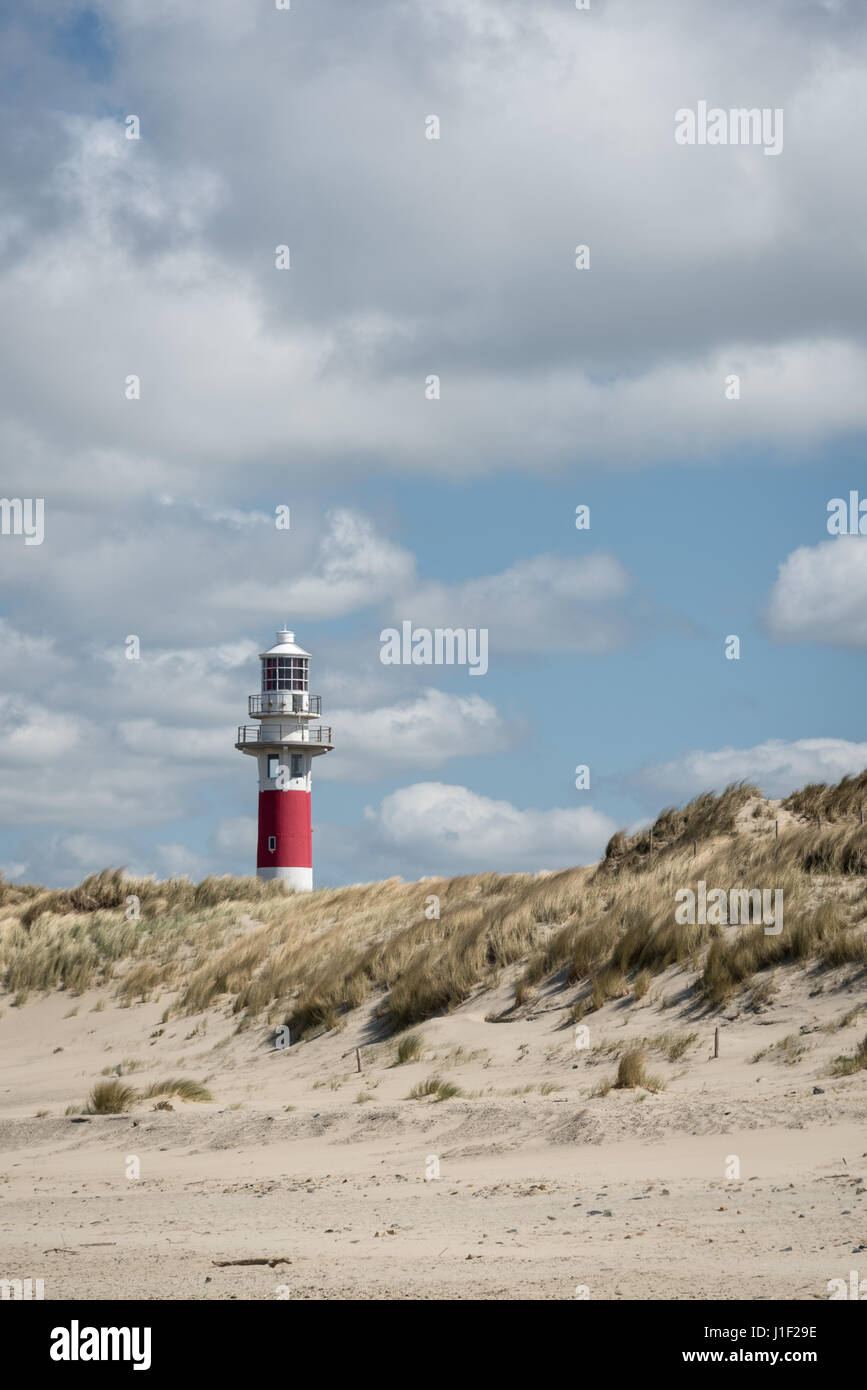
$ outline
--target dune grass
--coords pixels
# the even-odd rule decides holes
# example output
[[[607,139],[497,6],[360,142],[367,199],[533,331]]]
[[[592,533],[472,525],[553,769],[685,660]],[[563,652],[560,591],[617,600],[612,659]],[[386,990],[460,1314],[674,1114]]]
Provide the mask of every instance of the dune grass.
[[[448,1081],[432,1076],[414,1086],[409,1093],[408,1099],[421,1099],[433,1096],[435,1101],[439,1102],[462,1096],[463,1092],[459,1087]]]
[[[836,785],[817,783],[808,785],[792,794],[782,802],[783,807],[794,814],[815,819],[821,815],[823,820],[833,822],[860,817],[861,808],[867,811],[867,769],[856,777],[845,777]]]
[[[613,1082],[614,1089],[632,1089],[640,1087],[652,1091],[658,1091],[664,1088],[661,1080],[646,1071],[646,1056],[640,1048],[630,1048],[621,1056],[615,1081]]]
[[[117,1080],[98,1082],[93,1086],[82,1113],[89,1114],[118,1114],[128,1112],[137,1101],[147,1099],[177,1097],[184,1100],[199,1102],[208,1102],[214,1100],[211,1092],[198,1082],[184,1078],[172,1078],[161,1082],[153,1083],[139,1091]],[[77,1113],[73,1107],[66,1113]]]
[[[830,1073],[835,1076],[851,1075],[861,1070],[867,1069],[867,1033],[853,1054],[841,1055],[833,1059]]]
[[[831,788],[809,788],[789,799],[798,814],[822,801],[826,820],[788,825],[778,839],[763,832],[764,818],[750,817],[755,833],[741,833],[739,817],[757,790],[743,783],[695,798],[680,810],[666,810],[654,823],[652,853],[649,831],[613,837],[601,864],[536,875],[487,873],[409,883],[396,879],[294,896],[254,878],[138,880],[111,869],[90,876],[74,889],[52,890],[0,883],[0,980],[20,1008],[47,991],[99,991],[96,1009],[111,995],[131,1009],[169,993],[163,1021],[216,1008],[238,1016],[237,1028],[286,1024],[294,1041],[342,1026],[345,1014],[367,1003],[384,1033],[405,1035],[397,1042],[397,1064],[419,1058],[410,1028],[458,1006],[509,975],[518,1001],[568,990],[573,1019],[645,997],[663,971],[688,973],[693,996],[716,1009],[743,991],[770,992],[771,972],[780,967],[858,971],[867,968],[867,831],[852,814],[867,773]],[[780,936],[766,935],[761,925],[730,929],[708,924],[680,925],[674,919],[675,893],[702,881],[727,889],[746,885],[784,890],[785,926]],[[440,898],[440,918],[428,920],[424,906],[431,892]],[[138,916],[127,919],[130,898],[138,899]]]
[[[140,1092],[143,1099],[177,1097],[184,1100],[203,1103],[212,1101],[214,1098],[211,1092],[203,1085],[187,1078],[171,1078],[163,1081],[150,1084]]]
[[[130,1110],[136,1098],[136,1090],[116,1080],[107,1082],[98,1082],[93,1086],[83,1111],[86,1114],[120,1114]]]
[[[404,1065],[419,1060],[423,1052],[423,1039],[419,1033],[408,1033],[399,1040],[396,1052],[395,1065]]]

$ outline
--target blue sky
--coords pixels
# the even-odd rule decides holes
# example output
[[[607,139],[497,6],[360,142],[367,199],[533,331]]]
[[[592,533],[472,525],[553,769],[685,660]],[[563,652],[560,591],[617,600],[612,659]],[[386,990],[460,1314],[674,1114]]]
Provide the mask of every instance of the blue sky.
[[[296,5],[288,13],[231,0],[137,7],[41,0],[2,20],[5,215],[0,221],[0,426],[6,498],[45,498],[44,543],[0,534],[0,864],[8,877],[61,884],[113,863],[147,874],[245,872],[254,866],[255,768],[232,747],[264,650],[284,621],[313,655],[312,689],[323,694],[336,749],[313,770],[317,883],[491,869],[535,870],[594,860],[615,828],[743,776],[774,794],[862,769],[867,539],[828,537],[827,502],[866,487],[864,367],[864,193],[856,158],[866,113],[867,16],[849,4],[754,5],[672,0],[644,9],[610,0],[579,14],[558,3],[485,0]],[[769,160],[760,147],[678,147],[673,138],[675,110],[704,101],[785,111],[784,150]],[[378,634],[406,619],[422,626],[485,627],[490,635],[489,672],[383,666]],[[126,635],[141,637],[141,661],[125,660]],[[273,526],[279,504],[293,509],[289,533]],[[575,790],[575,765],[590,765],[590,790]],[[590,245],[590,269],[575,270],[575,245]],[[741,637],[740,661],[723,657],[728,634]],[[437,373],[442,399],[425,400],[425,377]],[[576,505],[590,506],[590,530],[574,529]],[[291,270],[275,269],[278,245],[291,246]],[[424,136],[429,113],[440,116],[440,140]],[[729,374],[740,377],[740,399],[724,397]],[[130,373],[140,378],[140,399],[124,395]]]

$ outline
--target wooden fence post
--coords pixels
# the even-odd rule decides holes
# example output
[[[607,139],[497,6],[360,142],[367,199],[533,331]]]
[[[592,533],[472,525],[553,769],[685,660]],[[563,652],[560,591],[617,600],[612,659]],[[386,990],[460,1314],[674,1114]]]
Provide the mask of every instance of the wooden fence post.
[[[719,1058],[719,1027],[715,1027],[714,1042],[714,1058]]]

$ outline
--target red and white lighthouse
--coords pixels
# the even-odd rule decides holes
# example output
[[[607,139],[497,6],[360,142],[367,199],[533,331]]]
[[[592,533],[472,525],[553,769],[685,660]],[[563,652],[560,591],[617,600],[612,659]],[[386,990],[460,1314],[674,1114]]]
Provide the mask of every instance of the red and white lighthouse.
[[[283,879],[288,890],[309,891],[313,888],[311,806],[312,758],[332,750],[331,728],[312,722],[321,717],[321,696],[308,694],[308,673],[310,654],[295,644],[294,633],[282,628],[276,635],[276,644],[261,655],[261,693],[249,696],[248,713],[258,724],[239,726],[236,747],[258,759],[259,787],[257,875],[263,879]]]

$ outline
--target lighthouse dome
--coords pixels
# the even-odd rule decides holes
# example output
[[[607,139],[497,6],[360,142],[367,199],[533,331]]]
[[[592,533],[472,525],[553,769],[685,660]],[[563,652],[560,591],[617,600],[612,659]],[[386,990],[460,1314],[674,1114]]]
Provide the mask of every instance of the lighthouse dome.
[[[295,643],[294,633],[285,628],[277,632],[275,645],[266,651],[259,654],[262,659],[270,656],[277,657],[310,657],[310,653],[303,649]]]

